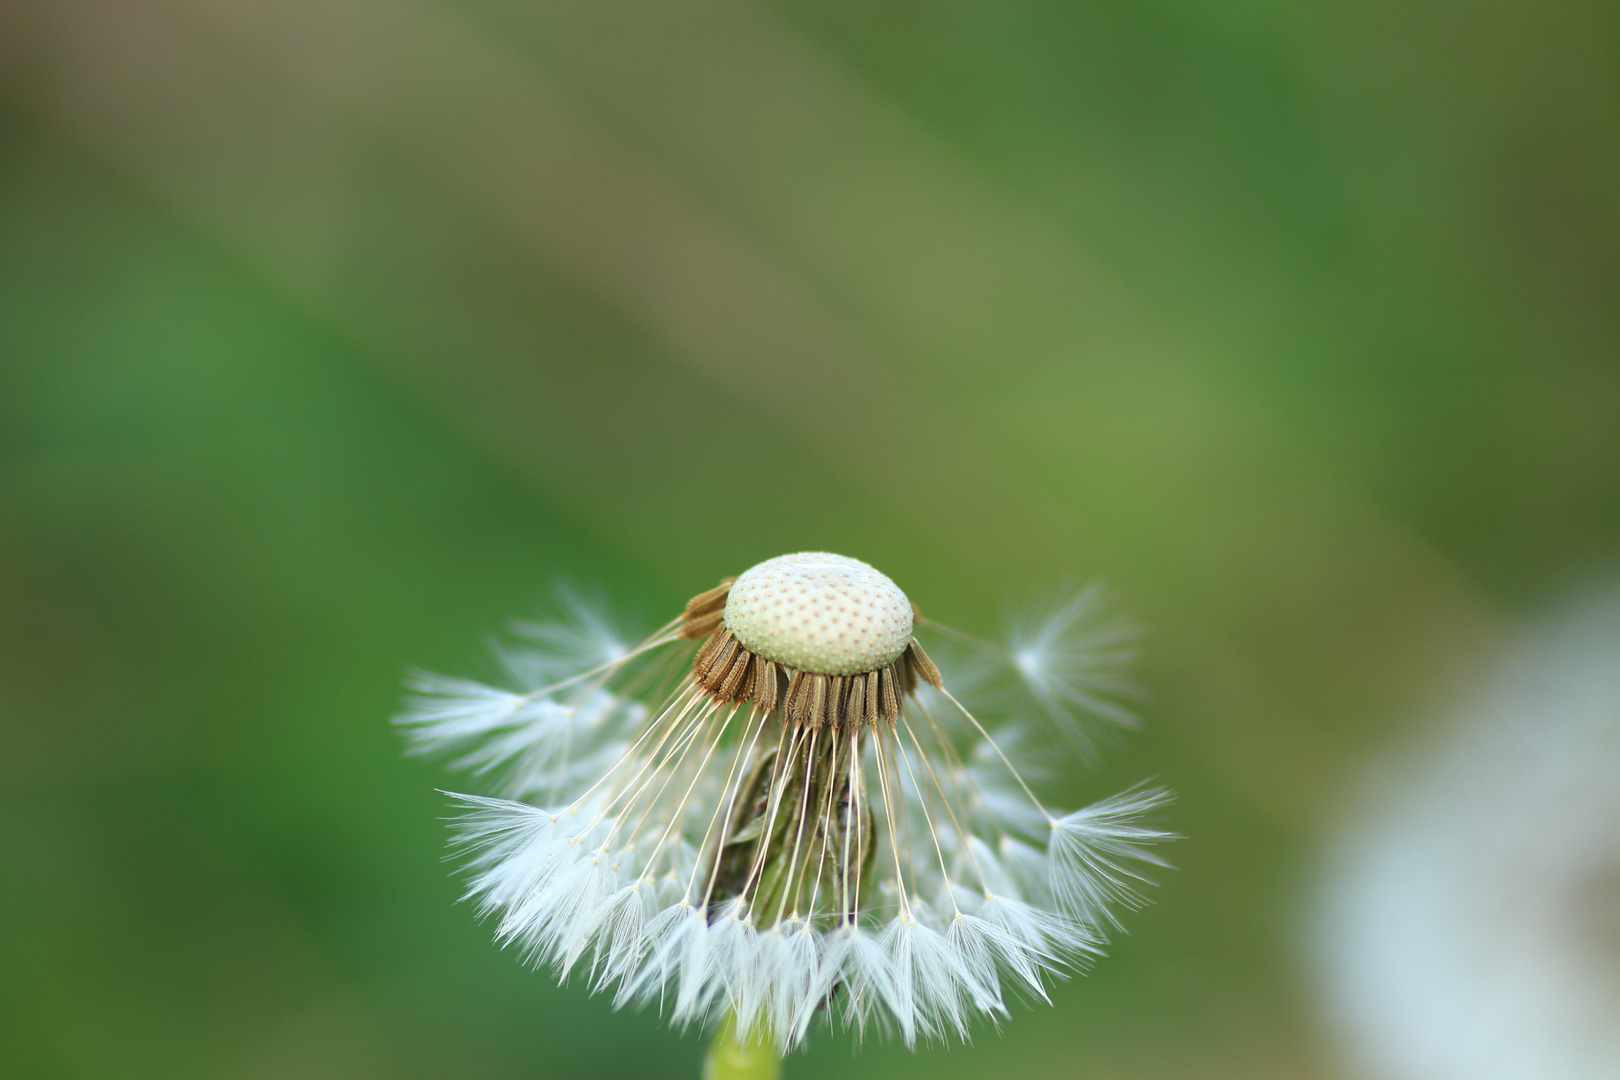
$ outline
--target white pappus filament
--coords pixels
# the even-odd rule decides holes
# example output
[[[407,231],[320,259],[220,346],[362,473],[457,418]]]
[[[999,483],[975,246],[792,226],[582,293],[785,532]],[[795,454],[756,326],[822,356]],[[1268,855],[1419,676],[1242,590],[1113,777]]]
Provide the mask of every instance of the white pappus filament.
[[[691,600],[683,614],[635,645],[617,637],[595,607],[570,599],[564,620],[522,628],[535,645],[502,653],[514,688],[419,675],[400,721],[416,752],[452,751],[455,764],[490,780],[497,796],[455,795],[464,810],[453,826],[470,874],[469,896],[497,922],[496,937],[566,978],[573,972],[620,1004],[655,1005],[682,1026],[734,1015],[738,1026],[793,1050],[818,1021],[918,1041],[967,1036],[977,1018],[1000,1020],[1011,998],[1046,999],[1046,981],[1095,957],[1119,911],[1142,903],[1140,864],[1160,862],[1149,846],[1171,837],[1148,822],[1169,800],[1163,789],[1139,787],[1070,814],[1047,807],[1014,764],[1025,738],[964,705],[913,635],[914,609],[893,582],[866,564],[822,552],[772,559]],[[1063,685],[1075,662],[1074,637],[1093,631],[1070,604],[1054,607],[1056,622],[1015,650],[983,647],[1028,687],[1034,713],[1099,700],[1097,684]]]

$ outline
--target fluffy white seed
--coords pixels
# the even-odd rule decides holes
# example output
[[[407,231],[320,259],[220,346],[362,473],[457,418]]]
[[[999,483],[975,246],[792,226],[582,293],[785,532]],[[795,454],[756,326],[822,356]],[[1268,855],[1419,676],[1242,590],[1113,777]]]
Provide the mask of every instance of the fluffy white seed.
[[[725,625],[744,647],[765,658],[816,674],[845,675],[870,671],[892,663],[904,652],[911,639],[913,624],[912,608],[904,593],[885,575],[861,561],[829,553],[811,552],[772,558],[747,570],[732,584],[724,613]]]

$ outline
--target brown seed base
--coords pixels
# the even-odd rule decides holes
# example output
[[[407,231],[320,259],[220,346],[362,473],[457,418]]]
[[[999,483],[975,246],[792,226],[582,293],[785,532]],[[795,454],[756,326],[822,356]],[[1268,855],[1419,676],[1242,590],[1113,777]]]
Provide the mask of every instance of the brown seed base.
[[[835,724],[845,728],[874,725],[880,718],[891,724],[901,716],[903,698],[914,693],[919,680],[941,688],[940,673],[914,638],[898,659],[873,671],[849,675],[828,675],[794,669],[759,656],[741,645],[723,624],[724,607],[733,578],[690,600],[683,613],[682,636],[692,640],[705,639],[693,659],[693,679],[719,703],[752,701],[765,713],[781,707],[788,723],[812,728]]]

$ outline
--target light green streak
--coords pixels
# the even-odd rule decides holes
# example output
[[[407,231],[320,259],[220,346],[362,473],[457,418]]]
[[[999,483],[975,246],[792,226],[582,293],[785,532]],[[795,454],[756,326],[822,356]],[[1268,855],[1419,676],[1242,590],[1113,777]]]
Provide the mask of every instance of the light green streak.
[[[704,1080],[780,1080],[781,1064],[773,1041],[757,1037],[758,1028],[745,1040],[737,1039],[734,1014],[728,1014],[715,1036],[704,1062],[702,1076]]]

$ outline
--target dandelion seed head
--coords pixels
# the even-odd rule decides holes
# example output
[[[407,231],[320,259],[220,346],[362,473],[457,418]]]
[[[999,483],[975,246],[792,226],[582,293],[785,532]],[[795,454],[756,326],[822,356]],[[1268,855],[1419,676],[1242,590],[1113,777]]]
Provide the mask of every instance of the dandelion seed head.
[[[564,619],[519,627],[532,646],[502,651],[514,688],[420,675],[400,720],[415,752],[447,751],[476,777],[493,777],[503,798],[457,796],[467,812],[453,824],[478,912],[498,916],[496,939],[565,980],[577,970],[593,991],[611,991],[616,1005],[656,1006],[678,1026],[711,1024],[723,1017],[788,1051],[801,1044],[816,1023],[895,1033],[908,1044],[968,1036],[974,1022],[1006,1017],[1005,995],[1044,1001],[1046,980],[1089,963],[1121,909],[1141,903],[1139,865],[1159,862],[1148,846],[1170,837],[1143,822],[1165,802],[1162,792],[1138,788],[1071,814],[1045,807],[1030,785],[1059,770],[1048,753],[1039,773],[1019,772],[1020,728],[997,717],[986,723],[962,702],[914,635],[915,610],[895,582],[863,562],[825,552],[773,558],[693,598],[679,616],[635,645],[579,594],[563,594]],[[1040,675],[1055,652],[1050,641],[989,652],[1005,670]]]
[[[899,658],[912,639],[913,617],[910,602],[891,579],[862,561],[829,553],[813,552],[776,557],[748,569],[732,584],[724,612],[724,625],[743,645],[762,657],[799,669],[823,675],[852,675],[884,667]]]

